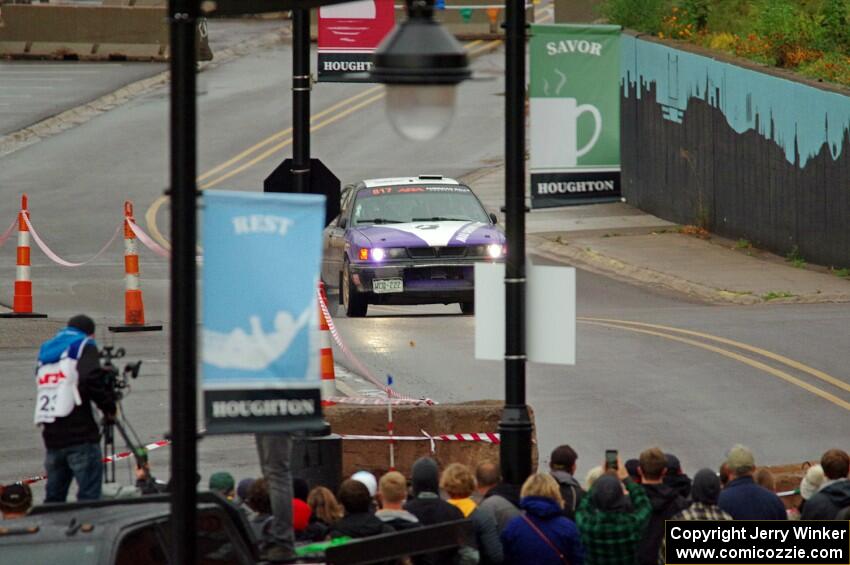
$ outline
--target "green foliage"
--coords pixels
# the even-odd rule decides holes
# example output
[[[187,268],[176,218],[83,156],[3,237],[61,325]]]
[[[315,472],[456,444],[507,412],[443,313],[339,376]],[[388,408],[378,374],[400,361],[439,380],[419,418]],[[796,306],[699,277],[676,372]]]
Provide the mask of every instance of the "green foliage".
[[[746,239],[742,238],[736,241],[735,248],[738,249],[747,249],[751,247],[752,246],[750,242]]]
[[[761,296],[763,300],[768,301],[785,298],[790,298],[795,295],[791,293],[786,291],[771,291]]]
[[[850,55],[850,0],[823,0],[819,14],[819,31],[818,38],[819,47],[828,51],[834,50]]]
[[[654,34],[659,32],[664,14],[670,6],[667,0],[606,0],[599,10],[611,23],[619,24],[624,27]]]
[[[837,276],[841,278],[845,278],[850,277],[850,268],[843,268],[839,269],[833,269],[833,273]]]
[[[706,29],[708,23],[711,10],[711,0],[680,0],[678,4],[679,11],[686,20],[686,23],[691,23],[697,31],[702,31]]]

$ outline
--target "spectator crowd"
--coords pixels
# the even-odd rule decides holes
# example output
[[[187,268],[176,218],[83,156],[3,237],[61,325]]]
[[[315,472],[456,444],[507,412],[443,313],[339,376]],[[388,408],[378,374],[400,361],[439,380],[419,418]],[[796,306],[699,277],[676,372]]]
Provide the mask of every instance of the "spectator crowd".
[[[559,446],[551,453],[549,471],[532,474],[520,487],[503,482],[496,462],[482,461],[475,469],[452,462],[441,471],[435,459],[421,458],[413,465],[410,483],[400,472],[390,471],[378,478],[362,470],[342,482],[336,493],[322,485],[310,489],[304,479],[293,479],[292,526],[297,543],[310,543],[343,537],[363,538],[464,519],[470,520],[472,533],[461,547],[404,560],[413,564],[481,564],[663,565],[665,556],[664,520],[723,520],[850,519],[850,456],[839,448],[825,451],[819,464],[808,468],[797,492],[803,502],[789,511],[774,491],[776,483],[767,469],[757,469],[752,451],[739,444],[730,449],[719,470],[699,469],[692,478],[685,473],[677,457],[656,447],[643,450],[637,459],[610,461],[589,471],[583,484],[575,477],[578,455],[569,445]],[[221,471],[210,476],[208,487],[241,508],[262,551],[275,542],[271,533],[274,520],[268,483],[264,478],[242,480],[237,484],[231,474]],[[0,509],[5,520],[23,516],[33,501],[29,486],[17,483],[0,489]]]

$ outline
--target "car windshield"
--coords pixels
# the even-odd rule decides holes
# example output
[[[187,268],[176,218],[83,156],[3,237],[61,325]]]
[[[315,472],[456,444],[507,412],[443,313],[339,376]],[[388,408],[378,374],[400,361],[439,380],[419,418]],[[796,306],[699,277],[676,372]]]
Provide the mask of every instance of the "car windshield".
[[[376,224],[387,224],[426,221],[456,221],[490,223],[489,217],[471,190],[465,187],[450,186],[430,187],[385,187],[361,190],[357,195],[354,205],[353,225]]]

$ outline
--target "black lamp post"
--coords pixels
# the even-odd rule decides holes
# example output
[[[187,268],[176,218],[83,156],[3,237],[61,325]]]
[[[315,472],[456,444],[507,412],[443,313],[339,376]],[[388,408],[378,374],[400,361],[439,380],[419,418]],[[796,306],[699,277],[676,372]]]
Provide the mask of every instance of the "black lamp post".
[[[408,19],[398,26],[385,38],[373,56],[373,66],[369,74],[374,81],[387,85],[386,107],[388,116],[395,129],[404,137],[414,140],[426,140],[434,138],[447,127],[453,115],[456,97],[456,85],[471,76],[466,50],[444,27],[433,19],[434,0],[407,0]]]
[[[525,0],[506,0],[505,48],[506,52],[505,141],[505,205],[507,250],[505,276],[506,315],[505,380],[505,406],[499,426],[500,436],[500,462],[504,481],[520,486],[531,473],[532,428],[526,401],[525,297],[526,291],[525,264],[525,103],[526,36]]]
[[[170,338],[170,410],[172,451],[171,462],[171,529],[172,563],[196,564],[196,475],[197,471],[196,426],[197,355],[196,250],[196,154],[196,96],[195,39],[198,11],[198,0],[170,0],[169,5],[171,55],[170,60],[171,82],[170,115],[170,190],[172,251],[171,255],[170,302],[171,333]]]

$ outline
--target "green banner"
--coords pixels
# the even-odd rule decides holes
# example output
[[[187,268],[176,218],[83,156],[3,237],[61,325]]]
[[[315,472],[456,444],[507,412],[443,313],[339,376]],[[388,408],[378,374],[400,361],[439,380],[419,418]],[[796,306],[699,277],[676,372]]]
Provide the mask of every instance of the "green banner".
[[[620,121],[620,27],[608,25],[577,25],[551,24],[531,26],[530,55],[530,127],[531,135],[530,162],[532,206],[536,208],[616,200],[620,198],[620,156],[619,143]]]

